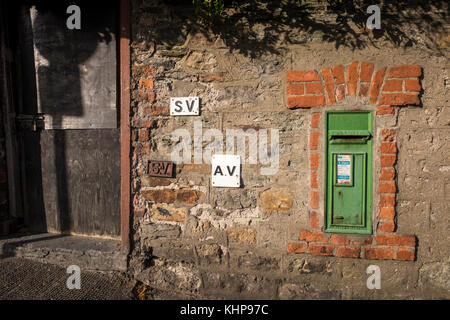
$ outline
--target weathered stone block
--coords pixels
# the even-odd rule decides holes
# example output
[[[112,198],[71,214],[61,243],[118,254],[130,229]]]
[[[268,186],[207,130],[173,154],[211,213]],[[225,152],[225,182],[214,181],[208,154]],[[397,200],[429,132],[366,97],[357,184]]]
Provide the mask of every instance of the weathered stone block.
[[[261,198],[261,207],[263,212],[267,213],[280,212],[284,213],[290,211],[293,205],[293,195],[289,189],[285,188],[272,188],[262,193]]]
[[[151,217],[156,220],[165,221],[182,222],[184,221],[187,214],[187,208],[177,208],[171,205],[163,204],[154,204],[152,207],[151,213]]]
[[[238,242],[252,244],[256,243],[256,230],[252,229],[242,228],[235,228],[229,227],[225,229],[227,230],[226,231],[229,239],[233,242]]]
[[[140,235],[142,240],[149,240],[161,238],[177,238],[181,235],[181,230],[180,226],[176,225],[162,224],[143,224],[140,228]]]

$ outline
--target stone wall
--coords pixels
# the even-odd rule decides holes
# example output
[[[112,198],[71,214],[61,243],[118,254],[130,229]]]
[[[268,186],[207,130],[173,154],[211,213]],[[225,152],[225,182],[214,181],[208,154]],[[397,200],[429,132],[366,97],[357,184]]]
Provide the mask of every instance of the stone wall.
[[[268,15],[265,6],[239,16],[239,11],[227,10],[228,22],[208,27],[195,21],[190,3],[167,6],[167,2],[134,0],[132,4],[132,241],[130,271],[137,279],[170,297],[215,298],[315,299],[386,298],[449,298],[448,214],[449,196],[449,77],[447,24],[435,29],[408,20],[392,24],[399,39],[392,38],[390,33],[382,34],[360,29],[357,24],[334,25],[336,16],[320,7],[297,19],[294,9],[275,17]],[[372,216],[376,237],[340,236],[323,233],[323,120],[324,110],[354,110],[374,110],[374,191]],[[198,156],[198,149],[192,148],[192,163],[178,164],[173,178],[152,177],[148,173],[148,160],[171,160],[172,151],[183,141],[171,137],[179,129],[185,129],[193,140],[195,131],[217,129],[225,138],[230,129],[261,133],[263,129],[274,130],[279,131],[279,162],[274,174],[262,174],[271,164],[248,159],[242,164],[241,188],[216,188],[211,186],[211,165]],[[366,62],[364,69],[381,70],[395,66],[419,66],[421,73],[400,83],[383,74],[378,91],[386,97],[382,102],[373,99],[370,79],[361,72],[362,82],[353,81],[354,61]],[[323,102],[309,99],[306,106],[289,95],[303,96],[293,87],[289,77],[300,70],[317,72],[319,88],[309,88],[312,97],[318,97],[314,90],[321,90]],[[169,115],[169,98],[181,96],[198,96],[201,100],[201,115],[197,117],[174,117]],[[330,80],[337,90],[333,101],[326,69],[341,65],[350,85],[339,90],[335,79]],[[373,263],[381,268],[382,290],[368,290],[366,269]],[[399,94],[414,92],[415,100],[390,103],[392,89]],[[208,149],[208,141],[200,141],[200,151]],[[384,192],[378,184],[395,187]],[[324,251],[316,246],[331,246]]]

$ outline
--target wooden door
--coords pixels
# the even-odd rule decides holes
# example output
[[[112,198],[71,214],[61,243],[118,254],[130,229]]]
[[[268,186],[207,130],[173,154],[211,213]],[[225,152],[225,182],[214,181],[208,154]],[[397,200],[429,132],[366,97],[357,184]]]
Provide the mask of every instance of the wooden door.
[[[81,29],[69,29],[66,23],[71,14],[67,12],[67,7],[75,2],[36,1],[19,4],[14,9],[17,26],[17,44],[18,69],[17,86],[21,100],[17,108],[17,121],[22,169],[21,174],[25,225],[33,231],[51,232],[116,237],[120,236],[120,131],[118,127],[117,92],[117,46],[116,39],[118,20],[118,5],[113,1],[75,1],[81,11]]]

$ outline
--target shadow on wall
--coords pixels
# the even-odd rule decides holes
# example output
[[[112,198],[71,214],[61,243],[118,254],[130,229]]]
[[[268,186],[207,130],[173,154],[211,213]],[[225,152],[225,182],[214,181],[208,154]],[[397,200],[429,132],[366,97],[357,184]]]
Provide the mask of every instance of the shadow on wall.
[[[151,41],[168,46],[180,45],[180,40],[185,38],[189,32],[201,32],[209,41],[214,36],[220,36],[230,50],[236,51],[254,58],[267,53],[279,54],[280,42],[295,44],[307,43],[312,37],[334,44],[336,48],[344,46],[359,50],[371,44],[376,47],[379,40],[384,40],[396,46],[408,48],[421,42],[427,46],[439,51],[439,45],[436,45],[436,39],[423,38],[425,34],[443,34],[448,26],[449,6],[447,0],[433,0],[429,1],[413,0],[384,1],[384,5],[379,5],[381,9],[381,29],[370,30],[366,28],[367,19],[373,14],[366,12],[368,6],[376,4],[373,0],[284,0],[280,1],[266,0],[251,0],[247,1],[225,0],[225,12],[215,20],[200,19],[195,15],[191,0],[175,1],[158,0],[153,2],[152,7],[143,8],[144,13],[158,13],[162,20],[166,15],[164,4],[171,4],[170,20],[181,28],[174,28],[166,23],[155,22],[153,30],[143,29],[137,31],[137,41]]]

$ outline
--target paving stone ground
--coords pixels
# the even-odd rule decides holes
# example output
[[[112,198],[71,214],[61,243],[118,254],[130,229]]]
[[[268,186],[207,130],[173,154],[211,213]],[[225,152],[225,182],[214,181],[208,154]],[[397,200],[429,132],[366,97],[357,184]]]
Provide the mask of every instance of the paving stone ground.
[[[13,257],[0,259],[0,300],[127,300],[132,299],[132,285],[121,273],[115,272],[101,272],[85,271],[81,270],[81,290],[69,290],[66,285],[66,282],[70,274],[66,273],[66,269],[55,265],[41,263],[26,259]]]

